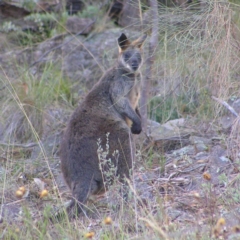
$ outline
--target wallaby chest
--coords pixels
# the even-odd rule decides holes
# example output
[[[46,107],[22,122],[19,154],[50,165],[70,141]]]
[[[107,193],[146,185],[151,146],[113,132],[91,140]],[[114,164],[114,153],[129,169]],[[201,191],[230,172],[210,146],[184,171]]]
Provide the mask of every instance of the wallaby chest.
[[[134,85],[132,87],[128,95],[129,100],[131,105],[133,109],[137,109],[135,108],[139,105],[138,104],[140,98],[141,88],[141,76],[139,73],[139,75],[135,77]]]
[[[139,101],[141,88],[141,78],[140,74],[137,75],[131,78],[124,79],[124,96],[128,98],[131,106],[134,110],[137,106]]]

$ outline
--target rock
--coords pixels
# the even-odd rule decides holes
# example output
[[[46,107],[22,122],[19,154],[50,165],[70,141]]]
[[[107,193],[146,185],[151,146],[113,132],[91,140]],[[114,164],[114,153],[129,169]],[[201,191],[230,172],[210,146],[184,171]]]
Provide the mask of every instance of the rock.
[[[221,117],[219,121],[223,129],[226,130],[230,129],[234,123],[236,118],[236,116],[231,113],[231,112],[227,110],[227,113],[223,116]],[[234,109],[237,114],[240,114],[240,98],[236,98],[238,99],[231,100],[229,101],[229,105]]]
[[[196,153],[203,152],[203,151],[207,151],[209,149],[209,145],[212,143],[211,139],[207,138],[200,137],[196,136],[191,136],[189,139],[191,143],[192,144],[194,145]]]
[[[231,163],[231,160],[225,156],[221,156],[220,159],[223,163],[224,162]]]
[[[123,27],[128,27],[133,26],[131,27],[136,27],[137,24],[138,26],[140,22],[139,9],[139,4],[138,0],[133,0],[131,1],[125,0],[123,4],[123,8],[120,16],[118,22],[119,25]]]
[[[172,152],[172,156],[176,157],[186,155],[193,155],[195,154],[195,150],[193,146],[189,145],[187,146],[186,146],[182,148],[175,150]]]
[[[230,164],[230,160],[227,157],[227,150],[220,145],[218,145],[213,147],[212,148],[210,154],[210,158],[211,162],[212,172],[219,174],[222,172],[223,172],[227,173],[227,169],[234,167]]]
[[[179,131],[177,130],[181,127],[184,127],[184,120],[185,122],[184,118],[179,118],[181,119],[177,119],[171,120],[162,125],[164,127],[170,130],[177,131]]]
[[[30,14],[30,12],[23,8],[19,6],[14,5],[11,3],[4,2],[0,2],[0,21],[13,18],[15,19],[22,18]]]
[[[75,14],[83,10],[84,8],[84,2],[80,0],[67,0],[66,3],[66,10],[67,10],[69,15]]]
[[[117,23],[119,16],[122,11],[123,7],[123,3],[118,1],[119,0],[115,0],[110,6],[110,9],[108,9],[109,15],[109,16],[111,19],[115,19],[116,20],[116,24]]]
[[[67,19],[66,26],[69,33],[75,34],[81,32],[82,35],[89,34],[92,30],[94,26],[94,21],[90,18],[80,18],[76,16],[72,16]]]
[[[151,131],[152,128],[159,127],[162,125],[158,122],[148,119],[147,121],[147,125],[148,131]]]
[[[210,145],[212,142],[211,138],[207,138],[196,136],[191,136],[189,139],[191,143],[191,144],[196,145],[194,144],[198,144],[202,143],[200,144]]]
[[[220,123],[221,125],[224,130],[226,130],[230,129],[233,123],[236,118],[237,117],[232,116],[234,115],[229,116],[231,115],[226,115],[222,117],[221,116]]]
[[[209,148],[203,143],[198,143],[194,145],[196,153],[203,152],[203,151],[207,151]]]
[[[66,78],[67,77],[70,81],[77,83],[76,93],[80,88],[84,89],[85,87],[90,88],[97,82],[102,75],[114,62],[118,55],[117,39],[121,34],[123,30],[117,28],[113,29],[110,29],[87,38],[80,36],[72,38],[72,36],[66,36],[66,34],[59,35],[40,43],[38,46],[34,47],[26,48],[22,50],[17,49],[6,52],[4,47],[3,53],[0,52],[0,66],[1,64],[0,74],[4,77],[6,72],[9,80],[15,80],[19,75],[19,66],[32,66],[28,70],[34,75],[39,74],[40,76],[44,69],[45,63],[54,62],[54,65],[59,64],[59,69],[61,66]],[[142,33],[131,30],[124,30],[124,33],[131,38],[137,38]],[[55,47],[60,46],[59,49]]]
[[[153,123],[153,121],[149,122],[148,131],[148,135],[157,147],[164,151],[168,151],[182,147],[189,143],[189,137],[194,131],[193,129],[187,128],[184,124],[184,119],[176,119],[168,122],[162,125],[161,125],[157,123]]]

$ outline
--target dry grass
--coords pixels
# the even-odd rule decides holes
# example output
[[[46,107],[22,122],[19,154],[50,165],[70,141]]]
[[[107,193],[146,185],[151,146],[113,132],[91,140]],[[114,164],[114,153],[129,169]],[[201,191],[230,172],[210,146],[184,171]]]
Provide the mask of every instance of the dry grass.
[[[216,118],[222,113],[223,107],[210,99],[212,95],[226,101],[231,97],[238,95],[239,83],[238,77],[239,67],[239,56],[238,52],[239,48],[239,31],[238,26],[234,23],[238,20],[234,18],[238,11],[239,6],[231,6],[228,2],[214,1],[207,1],[204,6],[194,5],[189,9],[177,8],[172,9],[160,8],[159,15],[159,44],[155,52],[157,58],[154,66],[152,83],[154,87],[152,93],[152,108],[155,109],[155,101],[164,110],[169,111],[169,114],[159,120],[163,122],[175,117],[185,117],[193,114],[202,119],[211,117]],[[158,116],[151,116],[156,119]],[[194,8],[199,10],[190,10]],[[161,112],[157,113],[161,116]]]

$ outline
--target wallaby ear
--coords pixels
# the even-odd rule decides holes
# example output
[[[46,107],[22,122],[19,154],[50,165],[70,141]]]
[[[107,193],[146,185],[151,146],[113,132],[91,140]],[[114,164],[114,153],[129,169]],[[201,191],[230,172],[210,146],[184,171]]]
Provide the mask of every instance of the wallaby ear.
[[[137,46],[139,48],[141,48],[143,44],[147,37],[147,34],[144,34],[144,35],[140,37],[134,41],[133,40],[132,45]]]
[[[120,37],[118,39],[118,44],[120,49],[118,50],[122,51],[120,50],[124,50],[130,45],[130,41],[129,41],[124,33],[122,33]]]

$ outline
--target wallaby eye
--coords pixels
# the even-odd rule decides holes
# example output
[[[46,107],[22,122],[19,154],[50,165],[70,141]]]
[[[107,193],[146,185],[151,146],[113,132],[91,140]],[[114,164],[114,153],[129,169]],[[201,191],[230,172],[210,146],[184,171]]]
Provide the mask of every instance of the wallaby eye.
[[[131,58],[131,54],[128,52],[127,51],[124,55],[124,59],[126,62]]]

